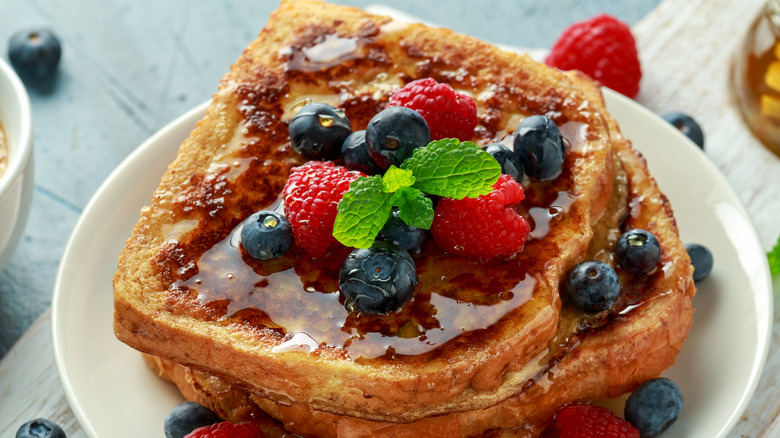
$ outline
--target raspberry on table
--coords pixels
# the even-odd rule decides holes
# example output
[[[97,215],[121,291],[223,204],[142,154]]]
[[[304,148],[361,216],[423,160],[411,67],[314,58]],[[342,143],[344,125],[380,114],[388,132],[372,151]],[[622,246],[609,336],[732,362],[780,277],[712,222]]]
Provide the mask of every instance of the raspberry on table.
[[[293,169],[282,192],[285,212],[290,222],[297,243],[311,258],[320,258],[327,254],[331,247],[339,244],[332,235],[333,227],[337,213],[337,206],[343,195],[349,188],[350,183],[359,177],[365,175],[356,171],[350,171],[344,167],[336,165],[332,162],[312,161]]]
[[[628,422],[617,416],[608,409],[602,407],[578,403],[572,403],[564,406],[557,411],[554,425],[556,432],[560,433],[560,438],[640,438],[638,430]]]
[[[431,140],[439,140],[443,138],[457,138],[463,142],[472,139],[477,122],[476,104],[471,97],[455,91],[449,84],[439,83],[431,78],[425,78],[412,81],[394,93],[389,99],[388,106],[403,106],[417,111],[426,121],[430,128]]]
[[[264,438],[265,434],[261,430],[255,423],[247,422],[234,424],[226,421],[196,429],[183,438]]]
[[[635,41],[628,25],[607,14],[602,14],[588,20],[574,24],[564,30],[555,43],[545,61],[547,65],[564,70],[579,70],[606,86],[633,99],[638,94],[641,75],[641,68]]]
[[[495,184],[491,193],[475,198],[466,198],[459,200],[444,198],[439,201],[435,210],[435,215],[431,229],[431,233],[436,243],[443,249],[451,253],[481,257],[486,259],[501,256],[510,256],[522,250],[530,229],[526,220],[511,207],[520,203],[524,198],[523,188],[510,175],[501,175]]]

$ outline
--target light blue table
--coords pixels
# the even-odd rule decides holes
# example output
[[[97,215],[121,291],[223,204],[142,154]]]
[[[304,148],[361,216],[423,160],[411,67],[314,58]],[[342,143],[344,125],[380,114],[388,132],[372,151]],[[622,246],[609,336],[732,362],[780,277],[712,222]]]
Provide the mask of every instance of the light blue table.
[[[262,27],[278,2],[263,0],[197,1],[4,0],[0,2],[0,56],[7,60],[7,41],[14,31],[28,27],[48,27],[61,37],[63,52],[59,75],[50,87],[28,87],[33,107],[36,181],[30,218],[22,240],[9,265],[0,274],[0,358],[4,355],[34,320],[49,307],[56,271],[67,239],[84,206],[104,179],[134,148],[164,125],[194,106],[210,98],[220,78]],[[428,21],[493,42],[526,47],[549,47],[565,25],[607,11],[632,25],[650,11],[660,0],[512,0],[423,2],[418,0],[397,0],[390,5]],[[364,7],[377,1],[336,1]]]

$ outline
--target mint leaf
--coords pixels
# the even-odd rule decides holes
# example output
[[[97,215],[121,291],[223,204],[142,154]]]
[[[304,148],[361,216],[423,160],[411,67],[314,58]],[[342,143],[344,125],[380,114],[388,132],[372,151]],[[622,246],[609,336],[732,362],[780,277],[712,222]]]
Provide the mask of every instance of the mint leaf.
[[[415,178],[411,170],[404,170],[392,165],[387,170],[382,178],[384,191],[387,193],[393,193],[403,187],[408,187],[413,185],[415,181]]]
[[[420,191],[411,187],[402,187],[392,195],[390,201],[392,205],[398,207],[399,211],[398,215],[400,219],[410,226],[422,229],[430,229],[434,216],[434,211],[431,199],[427,197]]]
[[[771,274],[773,277],[780,275],[780,236],[778,236],[778,240],[773,249],[767,255]]]
[[[401,169],[412,170],[415,180],[413,187],[429,194],[460,199],[467,197],[476,197],[490,193],[501,172],[501,167],[495,159],[477,145],[471,142],[461,142],[457,139],[443,139],[429,143],[426,147],[416,149],[411,157],[402,163]]]
[[[338,212],[334,223],[333,236],[340,242],[346,246],[361,248],[369,248],[379,232],[386,222],[391,212],[391,206],[390,199],[392,195],[384,191],[382,176],[360,177],[352,182],[348,191],[343,196],[337,207]]]

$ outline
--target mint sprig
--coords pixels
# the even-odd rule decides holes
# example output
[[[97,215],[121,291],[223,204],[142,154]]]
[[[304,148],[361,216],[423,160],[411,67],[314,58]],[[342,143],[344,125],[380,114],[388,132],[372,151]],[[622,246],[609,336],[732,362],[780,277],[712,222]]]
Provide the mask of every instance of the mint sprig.
[[[340,242],[346,246],[365,248],[369,247],[385,223],[392,210],[390,201],[392,194],[385,191],[382,176],[377,176],[357,178],[350,184],[350,188],[343,196],[337,207],[338,212],[334,223],[333,236]],[[369,236],[371,241],[366,243]]]
[[[461,199],[465,197],[476,197],[490,193],[501,172],[501,167],[495,159],[472,142],[461,142],[457,139],[442,139],[415,150],[412,156],[402,163],[400,168],[391,166],[383,176],[361,177],[352,182],[338,205],[338,212],[334,225],[333,236],[344,245],[360,248],[369,248],[391,214],[393,207],[398,207],[398,217],[408,225],[418,228],[429,229],[433,221],[434,213],[432,202],[425,194]]]
[[[402,169],[411,170],[416,179],[414,187],[426,193],[439,196],[460,199],[467,197],[473,198],[490,193],[501,172],[501,168],[497,161],[489,154],[485,152],[477,145],[471,142],[461,142],[457,139],[443,139],[438,141],[431,142],[427,147],[416,149],[411,157],[401,164]]]
[[[780,276],[780,236],[778,236],[778,240],[773,249],[767,254],[771,275],[772,276]]]

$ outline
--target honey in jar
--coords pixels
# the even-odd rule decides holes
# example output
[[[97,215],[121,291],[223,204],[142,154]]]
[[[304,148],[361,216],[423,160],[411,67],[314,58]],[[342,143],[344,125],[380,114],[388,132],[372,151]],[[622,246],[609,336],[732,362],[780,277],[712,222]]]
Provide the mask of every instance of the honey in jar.
[[[751,25],[735,57],[732,73],[733,89],[736,101],[747,124],[760,141],[780,156],[780,0],[769,0],[761,12]]]

